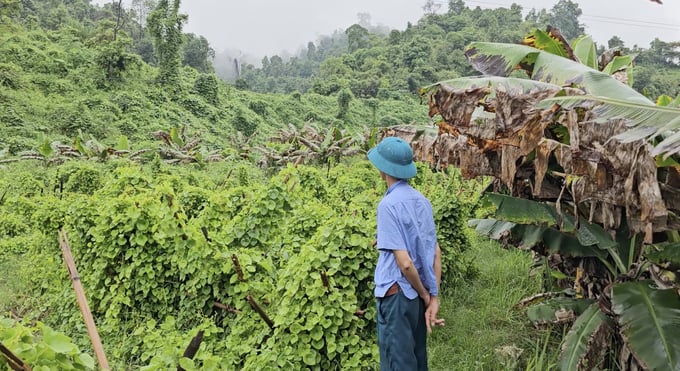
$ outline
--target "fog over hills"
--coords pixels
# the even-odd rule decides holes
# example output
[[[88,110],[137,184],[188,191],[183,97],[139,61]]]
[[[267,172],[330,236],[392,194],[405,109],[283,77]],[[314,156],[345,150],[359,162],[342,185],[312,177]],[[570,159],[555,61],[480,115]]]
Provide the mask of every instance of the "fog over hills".
[[[416,23],[423,14],[424,0],[346,0],[342,1],[324,0],[262,0],[240,1],[206,0],[184,0],[181,5],[183,12],[190,16],[184,31],[205,36],[217,52],[228,50],[231,55],[249,55],[256,61],[265,56],[294,54],[310,41],[316,42],[320,36],[343,30],[359,21],[359,14],[369,15],[370,24],[391,29],[404,30],[408,22]],[[666,1],[662,4],[647,0],[627,0],[605,1],[574,0],[584,12],[580,19],[589,34],[600,44],[605,44],[613,36],[618,36],[630,47],[634,46],[647,47],[656,36],[664,41],[680,41],[680,23],[677,16],[680,12],[680,1]],[[489,0],[485,1],[465,1],[467,6],[485,8],[510,7],[513,2],[521,5],[526,13],[531,9],[551,9],[558,0]],[[436,2],[442,12],[447,10],[448,2],[442,0]],[[129,7],[131,0],[123,0],[124,4]],[[108,1],[97,0],[93,3],[103,4]]]

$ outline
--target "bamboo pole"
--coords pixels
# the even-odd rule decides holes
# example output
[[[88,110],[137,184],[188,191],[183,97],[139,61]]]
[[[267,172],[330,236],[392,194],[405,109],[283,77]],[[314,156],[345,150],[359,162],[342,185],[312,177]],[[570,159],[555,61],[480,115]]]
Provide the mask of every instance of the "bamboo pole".
[[[102,370],[110,370],[106,356],[95,324],[87,301],[85,295],[71,252],[65,230],[61,229],[58,233],[59,241],[75,292],[80,309],[85,321],[86,327],[96,355],[99,365]]]

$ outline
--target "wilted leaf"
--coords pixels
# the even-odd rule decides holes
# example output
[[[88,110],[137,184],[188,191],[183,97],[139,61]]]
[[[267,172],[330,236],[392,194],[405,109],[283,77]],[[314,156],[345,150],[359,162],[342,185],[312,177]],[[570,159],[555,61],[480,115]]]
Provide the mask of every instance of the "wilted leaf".
[[[560,357],[560,370],[567,371],[588,370],[595,369],[600,362],[609,345],[612,321],[599,308],[598,303],[592,303],[576,320],[567,334],[565,338]]]
[[[539,29],[535,29],[532,31],[528,32],[523,41],[525,45],[566,58],[573,57],[571,48],[559,34],[555,34],[552,30],[548,32]]]

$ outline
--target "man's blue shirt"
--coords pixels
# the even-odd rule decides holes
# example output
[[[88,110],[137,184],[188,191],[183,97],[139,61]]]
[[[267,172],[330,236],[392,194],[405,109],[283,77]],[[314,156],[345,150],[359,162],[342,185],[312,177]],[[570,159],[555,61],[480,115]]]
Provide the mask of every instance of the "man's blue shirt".
[[[377,214],[377,247],[379,251],[379,256],[375,274],[375,288],[374,293],[376,297],[383,297],[392,284],[397,282],[408,299],[414,299],[419,295],[402,274],[392,250],[407,250],[423,284],[431,295],[439,295],[433,266],[437,242],[436,233],[431,204],[428,199],[412,187],[405,181],[401,180],[389,187],[385,195],[378,205]]]

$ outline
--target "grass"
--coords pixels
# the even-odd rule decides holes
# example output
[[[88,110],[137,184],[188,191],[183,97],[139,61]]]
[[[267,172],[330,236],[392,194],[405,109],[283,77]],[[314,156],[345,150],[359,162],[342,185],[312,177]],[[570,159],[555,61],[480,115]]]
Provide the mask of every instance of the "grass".
[[[429,361],[431,370],[509,370],[522,369],[527,358],[532,358],[542,337],[530,324],[523,311],[513,308],[523,298],[540,292],[540,277],[530,277],[528,273],[532,260],[527,252],[514,249],[504,249],[495,242],[474,236],[473,245],[466,253],[473,257],[480,271],[479,276],[470,282],[463,282],[454,287],[442,287],[443,292],[440,316],[446,320],[446,326],[436,328],[429,339]],[[515,355],[521,351],[521,357]]]
[[[0,316],[10,311],[15,300],[15,296],[19,289],[20,281],[12,278],[15,277],[15,267],[13,267],[12,261],[5,257],[0,256],[0,272],[4,272],[0,276]]]
[[[20,255],[6,254],[0,257],[0,272],[4,272],[0,276],[0,317],[16,317],[21,315],[26,308],[28,285],[25,277],[22,272],[22,264]]]

